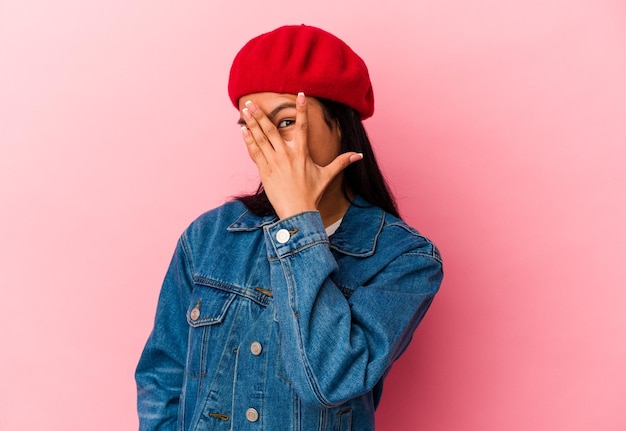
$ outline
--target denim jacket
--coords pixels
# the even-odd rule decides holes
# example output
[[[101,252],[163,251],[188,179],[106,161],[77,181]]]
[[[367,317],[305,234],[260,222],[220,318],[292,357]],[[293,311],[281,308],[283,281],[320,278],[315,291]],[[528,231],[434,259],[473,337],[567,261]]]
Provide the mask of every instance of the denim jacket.
[[[283,220],[252,215],[239,201],[230,202],[201,216],[188,227],[179,240],[160,294],[154,326],[136,369],[140,430],[238,430],[349,430],[368,431],[374,429],[374,412],[380,399],[384,377],[407,346],[440,285],[443,276],[440,256],[435,245],[401,220],[357,197],[348,209],[338,230],[328,239],[318,211],[304,212]]]

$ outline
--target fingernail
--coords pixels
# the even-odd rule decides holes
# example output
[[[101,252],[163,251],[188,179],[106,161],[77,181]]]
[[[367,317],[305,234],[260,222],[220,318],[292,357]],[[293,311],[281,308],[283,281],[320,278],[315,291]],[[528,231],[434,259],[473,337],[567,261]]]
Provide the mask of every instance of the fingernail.
[[[351,161],[349,162],[355,162],[363,159],[363,153],[356,153],[358,154],[351,155],[349,160]]]
[[[243,135],[247,137],[250,133],[247,127],[246,126],[242,126],[241,128],[242,132]]]
[[[245,119],[250,119],[251,117],[251,115],[248,108],[243,108],[242,111],[242,113]]]
[[[257,108],[255,104],[250,100],[249,100],[245,102],[246,107],[250,110],[249,111],[253,113],[256,112]]]
[[[306,99],[304,94],[303,92],[299,92],[297,95],[297,103],[302,106],[303,105],[306,103]]]

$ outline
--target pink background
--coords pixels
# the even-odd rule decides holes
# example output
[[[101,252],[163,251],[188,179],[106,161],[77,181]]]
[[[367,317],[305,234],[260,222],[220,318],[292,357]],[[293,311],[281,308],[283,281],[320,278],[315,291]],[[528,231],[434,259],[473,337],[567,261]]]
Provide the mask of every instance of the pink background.
[[[376,115],[365,122],[407,220],[438,243],[445,258],[446,277],[441,291],[411,346],[392,372],[378,416],[379,430],[626,430],[626,290],[626,229],[626,6],[622,0],[462,0],[266,2],[211,0],[176,2],[148,1],[0,0],[0,321],[2,348],[0,359],[0,430],[120,430],[137,428],[133,370],[151,326],[158,290],[179,233],[201,212],[255,186],[257,176],[241,142],[236,113],[226,95],[227,73],[234,54],[249,38],[284,24],[306,23],[322,27],[345,39],[369,64],[377,99]]]

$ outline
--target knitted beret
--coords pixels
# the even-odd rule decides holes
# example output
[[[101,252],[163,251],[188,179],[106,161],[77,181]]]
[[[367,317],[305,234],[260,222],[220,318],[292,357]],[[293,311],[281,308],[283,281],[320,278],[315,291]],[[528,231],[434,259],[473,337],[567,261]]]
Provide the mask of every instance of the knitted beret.
[[[304,25],[297,26],[284,26],[250,40],[236,55],[231,68],[228,87],[229,96],[234,106],[238,108],[239,98],[245,95],[258,92],[295,93],[302,91],[308,96],[323,98],[342,103],[355,109],[363,119],[372,116],[374,109],[374,95],[367,68],[363,60],[343,41],[331,34],[318,28]]]

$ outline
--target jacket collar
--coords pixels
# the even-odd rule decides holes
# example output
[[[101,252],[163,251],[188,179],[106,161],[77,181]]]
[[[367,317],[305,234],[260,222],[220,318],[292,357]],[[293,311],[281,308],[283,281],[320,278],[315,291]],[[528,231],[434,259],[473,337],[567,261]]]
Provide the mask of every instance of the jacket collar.
[[[370,256],[374,253],[378,238],[382,229],[385,217],[384,211],[380,208],[371,204],[357,195],[353,200],[343,218],[342,222],[337,230],[331,237],[331,242],[330,247],[335,250],[344,254],[355,256],[364,257]]]
[[[330,248],[347,255],[363,257],[369,256],[374,253],[378,237],[382,229],[385,217],[385,213],[382,209],[371,204],[359,196],[355,196],[343,218],[342,222],[336,232],[332,234]],[[232,232],[254,231],[279,220],[275,215],[260,217],[255,215],[246,209],[227,229]]]

